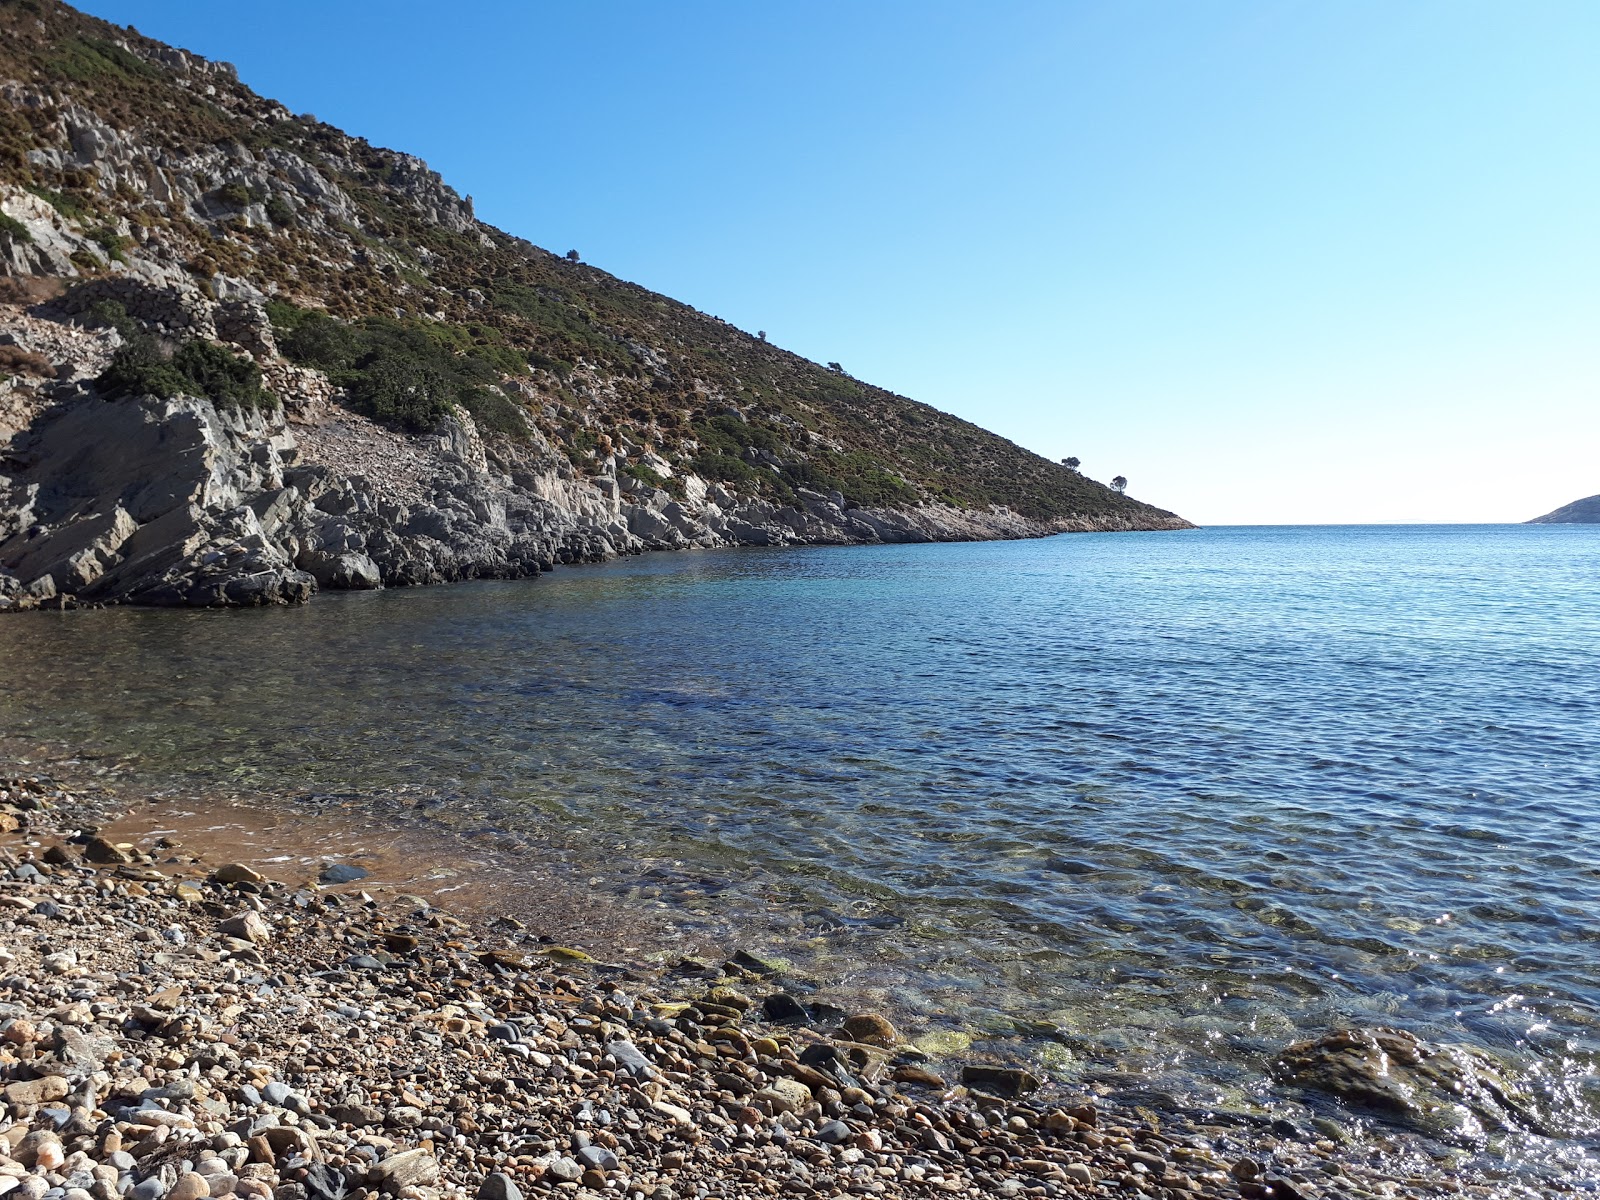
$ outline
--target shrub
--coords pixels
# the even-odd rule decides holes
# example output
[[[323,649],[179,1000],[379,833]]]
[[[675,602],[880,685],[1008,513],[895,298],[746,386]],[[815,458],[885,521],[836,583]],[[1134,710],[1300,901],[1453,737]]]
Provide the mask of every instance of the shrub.
[[[18,220],[4,213],[0,213],[0,234],[8,238],[13,242],[23,244],[31,243],[33,239],[28,229]]]
[[[486,387],[467,389],[460,397],[462,404],[472,416],[480,431],[498,433],[511,437],[525,439],[528,435],[528,426],[522,409],[497,389]]]
[[[334,383],[345,388],[351,406],[373,418],[417,433],[433,429],[458,406],[470,413],[482,431],[526,439],[529,429],[519,407],[495,386],[503,375],[525,370],[525,365],[493,330],[371,317],[355,325],[275,300],[267,309],[283,352],[295,362],[323,369]]]
[[[117,232],[114,227],[107,225],[98,228],[89,232],[89,238],[102,248],[111,259],[120,262],[126,261],[124,252],[131,243],[132,239]]]
[[[156,69],[133,53],[109,41],[86,37],[72,37],[61,42],[48,65],[55,71],[77,82],[92,83],[98,80],[127,80],[158,75]]]
[[[29,188],[28,190],[51,205],[60,215],[70,220],[81,222],[85,220],[91,215],[89,209],[83,201],[65,193],[42,188]]]
[[[36,352],[14,345],[0,345],[0,375],[30,375],[40,378],[50,378],[54,373],[54,369],[48,358]]]
[[[91,319],[91,324],[108,326],[117,330],[125,342],[129,342],[140,336],[145,336],[142,326],[128,314],[123,302],[112,300],[99,300],[91,304],[84,314]]]
[[[152,395],[168,399],[183,396],[204,397],[220,408],[256,408],[276,406],[276,399],[261,387],[261,375],[254,363],[215,343],[201,340],[187,340],[169,355],[153,337],[141,330],[115,352],[111,363],[96,382],[103,394],[112,398],[134,395]]]
[[[292,226],[296,220],[296,214],[294,209],[282,196],[275,194],[267,199],[264,206],[267,217],[274,225],[282,227]]]
[[[631,464],[623,468],[623,473],[628,475],[653,488],[664,488],[667,480],[653,469],[643,464]]]
[[[216,194],[219,201],[232,208],[239,209],[247,206],[254,200],[248,186],[238,182],[230,182],[217,189]]]
[[[414,431],[431,430],[453,411],[451,382],[446,374],[429,362],[396,355],[379,357],[366,364],[348,383],[349,397],[358,409],[377,420],[392,423]]]

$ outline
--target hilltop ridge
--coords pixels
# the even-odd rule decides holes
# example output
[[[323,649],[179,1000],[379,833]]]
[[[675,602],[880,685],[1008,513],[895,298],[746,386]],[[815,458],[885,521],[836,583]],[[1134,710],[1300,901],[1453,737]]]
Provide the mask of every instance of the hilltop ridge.
[[[948,414],[781,349],[695,309],[491,227],[421,159],[375,146],[252,92],[232,69],[46,0],[0,0],[0,341],[0,449],[0,603],[117,599],[170,605],[302,600],[317,589],[535,573],[553,564],[658,548],[1024,537],[1066,531],[1188,528],[1188,523]],[[144,456],[130,476],[127,447]]]
[[[1595,495],[1572,502],[1544,515],[1524,522],[1530,524],[1600,524],[1600,495]]]

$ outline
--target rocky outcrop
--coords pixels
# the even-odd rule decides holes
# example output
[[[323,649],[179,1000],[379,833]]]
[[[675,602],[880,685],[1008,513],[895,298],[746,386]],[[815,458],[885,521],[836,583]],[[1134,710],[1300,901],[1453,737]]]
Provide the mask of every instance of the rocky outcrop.
[[[1529,520],[1527,524],[1600,524],[1600,494],[1575,501],[1540,517]]]
[[[465,413],[450,419],[431,437],[405,438],[336,407],[295,426],[287,409],[223,410],[201,397],[103,399],[83,380],[59,386],[54,401],[9,445],[0,475],[0,610],[45,604],[121,602],[154,605],[245,605],[304,601],[318,590],[426,584],[481,577],[522,577],[571,563],[651,550],[740,545],[844,544],[1035,536],[1050,530],[1003,511],[972,512],[934,504],[903,511],[850,506],[840,494],[802,493],[803,508],[750,499],[691,476],[682,499],[617,472],[612,460],[597,477],[582,476],[542,440],[485,445]]]

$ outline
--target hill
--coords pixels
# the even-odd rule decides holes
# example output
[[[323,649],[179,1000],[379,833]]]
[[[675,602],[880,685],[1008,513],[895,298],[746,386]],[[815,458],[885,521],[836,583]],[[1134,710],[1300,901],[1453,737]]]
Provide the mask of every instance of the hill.
[[[316,589],[534,573],[556,562],[691,545],[830,543],[1036,536],[1060,531],[1187,528],[1187,523],[956,417],[787,352],[704,313],[477,221],[470,205],[417,158],[378,147],[251,92],[231,69],[45,0],[0,0],[0,273],[9,280],[0,308],[0,439],[11,438],[0,481],[0,603],[28,604],[70,592],[80,599],[202,604],[298,600]],[[131,447],[144,456],[134,477],[125,466]]]
[[[1526,522],[1530,524],[1600,524],[1600,494],[1575,501],[1549,513]]]

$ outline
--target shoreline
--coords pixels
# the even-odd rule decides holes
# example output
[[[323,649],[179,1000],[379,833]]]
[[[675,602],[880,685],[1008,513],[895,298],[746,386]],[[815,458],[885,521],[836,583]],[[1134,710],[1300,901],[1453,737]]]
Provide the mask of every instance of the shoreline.
[[[647,965],[637,951],[663,931],[616,925],[585,895],[563,911],[542,898],[535,923],[502,915],[494,885],[475,897],[441,881],[431,900],[402,889],[428,871],[410,834],[397,854],[334,856],[298,818],[229,845],[199,806],[168,795],[142,805],[97,784],[62,786],[25,762],[0,757],[0,809],[19,826],[0,842],[0,942],[13,958],[0,985],[0,1060],[13,1128],[0,1131],[0,1155],[9,1140],[19,1200],[43,1200],[81,1174],[89,1200],[192,1200],[233,1194],[243,1200],[437,1200],[457,1196],[622,1196],[666,1200],[771,1194],[1281,1196],[1472,1194],[1452,1178],[1425,1179],[1359,1161],[1333,1144],[1117,1105],[1116,1096],[1041,1090],[1023,1070],[929,1062],[880,1014],[817,1010],[791,1026],[777,967],[736,951],[729,960]],[[372,873],[349,883],[314,883],[311,862],[362,861]],[[392,868],[406,854],[413,875],[402,880]]]

